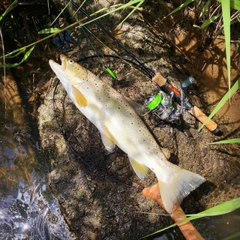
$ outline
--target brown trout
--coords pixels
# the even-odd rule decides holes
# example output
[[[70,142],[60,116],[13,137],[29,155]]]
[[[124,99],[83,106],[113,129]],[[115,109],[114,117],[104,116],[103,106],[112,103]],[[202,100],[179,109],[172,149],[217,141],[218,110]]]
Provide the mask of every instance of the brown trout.
[[[62,64],[60,65],[52,60],[49,61],[50,66],[57,76],[66,90],[69,96],[78,109],[97,127],[101,134],[102,141],[107,150],[111,152],[116,145],[127,154],[131,164],[134,170],[141,180],[145,177],[149,169],[154,172],[158,180],[161,195],[166,211],[172,213],[175,209],[187,195],[205,181],[204,177],[181,168],[169,162],[161,150],[155,139],[127,99],[109,85],[100,80],[96,75],[64,55],[60,56]]]

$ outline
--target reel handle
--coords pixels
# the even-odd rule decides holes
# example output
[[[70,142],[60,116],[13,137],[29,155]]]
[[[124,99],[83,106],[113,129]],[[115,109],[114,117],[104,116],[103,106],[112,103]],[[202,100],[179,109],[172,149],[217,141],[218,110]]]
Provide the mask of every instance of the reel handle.
[[[198,107],[194,106],[193,107],[193,108],[187,111],[195,117],[202,123],[204,123],[207,118],[208,118]],[[213,134],[216,134],[220,132],[220,130],[218,126],[215,122],[210,119],[205,125],[205,127],[209,129]]]

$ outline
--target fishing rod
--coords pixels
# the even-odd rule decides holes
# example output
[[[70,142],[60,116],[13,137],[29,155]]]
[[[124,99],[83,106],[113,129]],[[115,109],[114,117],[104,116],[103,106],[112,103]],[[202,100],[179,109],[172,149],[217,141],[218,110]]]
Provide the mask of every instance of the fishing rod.
[[[129,50],[119,41],[106,29],[102,26],[98,20],[96,20],[95,19],[94,24],[100,29],[107,35],[120,47],[129,55],[140,65],[141,65],[144,70],[149,77],[150,79],[155,76],[156,73],[150,68],[149,68],[141,61]],[[74,7],[80,11],[90,20],[94,20],[86,11],[75,2],[73,0],[71,1]]]
[[[95,25],[106,34],[120,47],[140,65],[142,70],[146,73],[148,77],[158,84],[161,90],[158,94],[148,99],[145,104],[149,112],[154,112],[160,119],[164,120],[168,118],[170,121],[174,121],[178,119],[183,114],[187,111],[195,117],[202,123],[208,118],[199,108],[191,104],[189,100],[185,95],[184,92],[188,87],[194,83],[194,79],[191,76],[181,83],[180,87],[180,91],[176,88],[170,83],[159,73],[157,73],[152,69],[148,67],[140,60],[118,40],[107,30],[102,26],[98,20],[93,21]],[[209,120],[205,125],[213,134],[218,135],[222,134],[217,124],[213,121]],[[94,20],[87,12],[75,2],[71,0],[72,5],[77,9],[83,13],[89,20]],[[180,105],[180,111],[174,107],[173,100]],[[111,69],[105,70],[111,73]]]
[[[76,61],[79,63],[85,61],[87,61],[89,59],[100,58],[98,57],[105,58],[113,58],[122,60],[128,63],[134,67],[136,69],[143,74],[145,73],[144,69],[140,65],[133,61],[128,58],[121,56],[109,54],[95,54],[97,55],[93,55],[82,58]],[[117,77],[116,76],[109,67],[105,67],[105,69],[110,75],[113,79],[117,79]],[[114,74],[114,76],[112,75]]]

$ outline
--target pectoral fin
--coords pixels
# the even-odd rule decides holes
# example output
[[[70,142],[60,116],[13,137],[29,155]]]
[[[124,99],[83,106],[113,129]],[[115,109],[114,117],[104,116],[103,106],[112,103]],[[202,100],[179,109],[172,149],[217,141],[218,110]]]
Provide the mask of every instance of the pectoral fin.
[[[86,107],[87,105],[87,100],[84,96],[76,87],[72,86],[72,92],[76,101],[78,105],[82,107]]]
[[[110,132],[107,127],[104,126],[103,128],[103,132],[101,132],[101,135],[102,141],[104,145],[108,152],[113,152],[113,151],[115,147],[115,140],[111,133]]]
[[[139,178],[143,180],[145,176],[146,176],[148,172],[148,168],[144,165],[129,157],[130,162],[135,172]]]

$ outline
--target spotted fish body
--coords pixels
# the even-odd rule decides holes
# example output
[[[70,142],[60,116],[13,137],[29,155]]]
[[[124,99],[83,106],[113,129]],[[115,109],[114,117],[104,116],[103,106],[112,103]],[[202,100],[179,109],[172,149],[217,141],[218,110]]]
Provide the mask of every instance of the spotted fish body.
[[[199,175],[183,169],[169,162],[161,150],[156,141],[139,116],[124,97],[110,86],[102,81],[95,75],[91,72],[69,58],[61,54],[62,66],[52,60],[48,61],[51,67],[65,88],[69,96],[77,107],[97,128],[101,134],[102,141],[107,150],[111,152],[116,145],[125,152],[128,156],[131,164],[138,177],[142,179],[146,176],[148,169],[152,170],[155,174],[158,180],[162,199],[166,209],[170,214],[176,208],[187,195],[205,181],[203,177]]]

